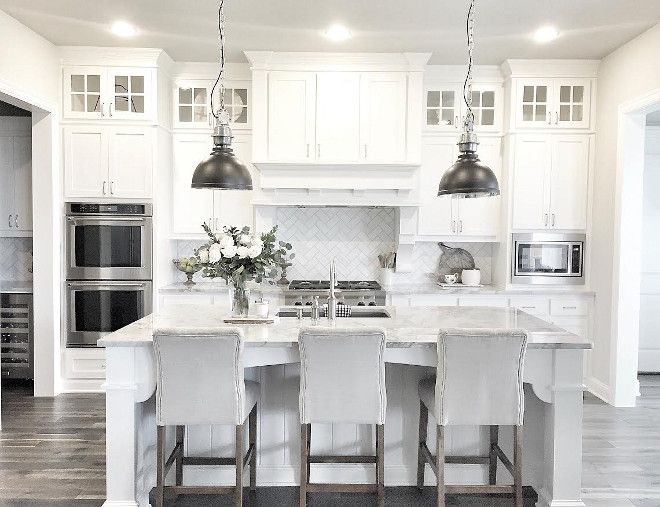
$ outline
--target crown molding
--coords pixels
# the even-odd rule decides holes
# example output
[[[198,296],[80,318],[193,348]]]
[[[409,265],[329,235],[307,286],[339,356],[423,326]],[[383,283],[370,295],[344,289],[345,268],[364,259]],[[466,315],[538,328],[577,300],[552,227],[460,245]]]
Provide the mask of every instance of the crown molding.
[[[520,77],[527,78],[567,77],[584,78],[595,78],[597,77],[600,60],[547,59],[518,59],[514,60],[507,60],[501,64],[501,72],[507,78],[516,78]]]
[[[423,72],[432,53],[347,53],[307,52],[244,51],[252,70],[308,70],[313,69],[319,71],[352,70],[377,71],[400,71],[405,72],[416,71]]]
[[[85,65],[96,66],[100,65],[115,66],[131,66],[150,67],[157,68],[162,65],[169,69],[175,63],[163,49],[155,48],[106,47],[74,46],[61,46],[60,51],[61,61],[62,65]]]

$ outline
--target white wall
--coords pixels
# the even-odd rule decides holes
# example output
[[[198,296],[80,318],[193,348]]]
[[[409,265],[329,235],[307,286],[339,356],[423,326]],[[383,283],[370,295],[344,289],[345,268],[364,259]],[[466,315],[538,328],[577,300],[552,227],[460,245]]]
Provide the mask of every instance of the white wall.
[[[618,293],[614,289],[614,260],[618,255],[615,236],[617,193],[617,158],[623,154],[618,149],[619,113],[620,106],[649,94],[660,88],[660,59],[657,52],[660,47],[660,23],[604,58],[599,68],[596,121],[596,162],[594,190],[592,255],[591,272],[592,287],[596,292],[594,347],[592,354],[591,387],[614,403],[629,404],[631,395],[630,385],[617,389],[617,377],[615,364],[617,360],[616,331],[618,323],[613,316],[613,298],[618,298]]]
[[[0,10],[0,32],[3,42],[0,46],[0,99],[32,111],[33,169],[33,203],[38,203],[33,210],[34,289],[35,337],[35,396],[51,396],[57,393],[60,373],[59,344],[60,340],[61,242],[61,204],[59,160],[59,125],[58,112],[60,73],[59,53],[55,46]]]
[[[660,372],[660,311],[660,250],[660,199],[658,195],[660,188],[660,127],[648,127],[646,141],[646,158],[644,172],[642,258],[640,303],[640,333],[639,356],[639,371],[646,372]]]

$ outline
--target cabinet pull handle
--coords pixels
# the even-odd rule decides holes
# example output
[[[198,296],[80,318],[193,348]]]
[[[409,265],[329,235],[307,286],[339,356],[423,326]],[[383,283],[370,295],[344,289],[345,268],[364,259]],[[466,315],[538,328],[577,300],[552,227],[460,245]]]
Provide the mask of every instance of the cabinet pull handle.
[[[547,114],[547,122],[550,126],[552,123],[552,114],[553,113],[549,112]]]
[[[105,195],[106,195],[106,181],[104,180],[102,184],[102,194]]]
[[[18,218],[19,216],[17,213],[14,218],[14,223],[16,228],[19,228]]]
[[[555,115],[555,125],[558,125],[559,123],[559,114],[556,110]]]
[[[12,216],[13,215],[9,214],[8,219],[8,225],[11,229],[12,225]]]
[[[575,310],[578,308],[575,306],[563,306],[562,308],[565,310]]]
[[[524,309],[534,309],[537,307],[533,306],[522,306],[519,308]]]
[[[555,227],[555,213],[552,213],[551,218],[551,223],[552,227]]]
[[[111,180],[109,186],[110,194],[113,195],[114,193],[114,182],[112,181]]]
[[[458,221],[459,227],[459,233],[462,233],[463,228],[462,225],[462,220],[460,220]]]
[[[113,114],[113,105],[112,101],[109,105],[108,112],[109,110],[109,117],[112,118]]]
[[[309,158],[310,156],[310,145],[308,142],[306,145],[306,158]]]
[[[102,119],[104,116],[104,104],[102,101],[100,104],[100,115]]]
[[[321,143],[317,144],[317,158],[320,158],[321,156],[321,151],[320,144]]]
[[[212,114],[209,112],[207,116],[208,116],[208,125],[211,126],[212,126],[212,122],[211,117],[212,119]]]
[[[368,157],[368,146],[366,143],[364,146],[364,158],[367,159]]]
[[[459,128],[458,124],[459,122],[459,118],[457,114],[455,117],[455,120],[454,125],[455,129],[458,129]]]
[[[548,218],[549,218],[547,213],[545,213],[544,216],[544,226],[547,227],[548,225]]]
[[[451,225],[451,229],[452,233],[455,233],[456,231],[456,221],[454,220],[452,220]]]

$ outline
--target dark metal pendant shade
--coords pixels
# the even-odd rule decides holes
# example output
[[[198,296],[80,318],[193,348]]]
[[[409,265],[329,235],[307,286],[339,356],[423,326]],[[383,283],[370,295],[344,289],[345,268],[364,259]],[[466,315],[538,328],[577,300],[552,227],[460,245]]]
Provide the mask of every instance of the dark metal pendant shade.
[[[253,189],[251,176],[247,166],[238,159],[234,154],[232,149],[228,147],[221,147],[215,146],[209,157],[198,164],[194,172],[191,184],[192,188],[249,190]]]
[[[253,190],[251,174],[247,166],[236,157],[231,148],[232,133],[230,127],[225,124],[217,124],[214,130],[213,137],[214,147],[210,156],[198,164],[193,175],[191,187],[201,189],[238,190]]]
[[[438,196],[451,195],[468,198],[492,196],[496,196],[500,194],[499,184],[496,176],[492,170],[480,161],[476,152],[465,152],[460,154],[458,159],[454,165],[444,173],[439,185]]]

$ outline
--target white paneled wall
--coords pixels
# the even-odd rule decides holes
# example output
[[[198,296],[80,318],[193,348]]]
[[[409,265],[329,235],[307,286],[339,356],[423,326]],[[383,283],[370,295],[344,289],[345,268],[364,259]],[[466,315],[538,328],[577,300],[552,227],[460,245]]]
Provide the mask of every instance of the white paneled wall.
[[[18,238],[0,238],[0,280],[23,281],[32,280],[33,276],[32,271],[33,258],[32,257],[32,238],[28,237]]]

